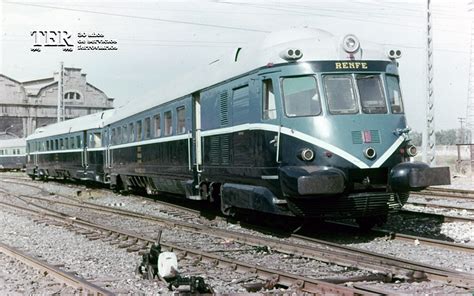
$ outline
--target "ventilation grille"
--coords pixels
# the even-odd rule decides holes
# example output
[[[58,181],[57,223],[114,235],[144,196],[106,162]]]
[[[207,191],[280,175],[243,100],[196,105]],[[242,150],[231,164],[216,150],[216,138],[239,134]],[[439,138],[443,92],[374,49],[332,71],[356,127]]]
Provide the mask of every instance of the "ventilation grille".
[[[214,136],[210,138],[210,146],[209,159],[211,165],[230,165],[230,144],[229,135],[223,135],[221,136]]]
[[[220,124],[221,126],[225,126],[229,124],[228,115],[228,93],[227,91],[220,93]]]
[[[351,132],[352,142],[353,144],[372,143],[380,143],[381,141],[380,134],[378,130],[371,130],[367,131],[353,131]]]
[[[362,133],[359,131],[352,131],[352,140],[353,144],[362,144],[363,140],[362,139]]]

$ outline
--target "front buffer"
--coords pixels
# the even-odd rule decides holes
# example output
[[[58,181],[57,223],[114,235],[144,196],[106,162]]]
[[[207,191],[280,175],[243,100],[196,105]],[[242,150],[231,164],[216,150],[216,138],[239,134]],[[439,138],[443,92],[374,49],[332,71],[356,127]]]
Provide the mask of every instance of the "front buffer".
[[[449,167],[429,167],[426,163],[420,162],[404,162],[406,163],[401,163],[392,168],[389,175],[389,184],[393,192],[400,192],[419,191],[424,189],[429,186],[438,185],[450,185],[450,174]]]

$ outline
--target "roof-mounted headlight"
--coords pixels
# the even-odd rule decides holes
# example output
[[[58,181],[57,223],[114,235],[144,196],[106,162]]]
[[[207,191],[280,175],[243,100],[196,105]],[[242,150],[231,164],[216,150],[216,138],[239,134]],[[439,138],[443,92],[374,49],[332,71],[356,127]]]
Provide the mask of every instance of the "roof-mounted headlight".
[[[344,50],[348,53],[354,53],[358,51],[360,47],[360,42],[356,36],[352,34],[348,34],[350,35],[346,35],[343,39],[342,46]]]
[[[387,56],[391,59],[398,59],[400,58],[402,54],[401,50],[397,49],[391,49],[387,51]]]
[[[297,48],[288,48],[280,53],[280,57],[285,60],[290,61],[294,61],[298,60],[302,58],[303,54],[301,50]]]

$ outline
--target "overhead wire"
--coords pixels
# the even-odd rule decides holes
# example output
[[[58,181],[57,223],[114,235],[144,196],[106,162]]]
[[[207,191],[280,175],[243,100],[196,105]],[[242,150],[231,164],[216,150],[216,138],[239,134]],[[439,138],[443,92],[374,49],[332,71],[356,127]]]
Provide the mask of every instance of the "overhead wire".
[[[160,18],[141,16],[125,14],[121,14],[108,12],[102,12],[90,10],[70,8],[58,6],[45,5],[28,3],[13,2],[9,1],[5,1],[4,3],[8,4],[35,7],[51,9],[70,11],[88,13],[92,14],[105,15],[119,17],[131,18],[138,19],[155,21],[173,23],[189,25],[193,25],[207,27],[235,30],[252,32],[263,33],[270,33],[270,31],[248,28],[230,26],[211,24],[176,20]]]

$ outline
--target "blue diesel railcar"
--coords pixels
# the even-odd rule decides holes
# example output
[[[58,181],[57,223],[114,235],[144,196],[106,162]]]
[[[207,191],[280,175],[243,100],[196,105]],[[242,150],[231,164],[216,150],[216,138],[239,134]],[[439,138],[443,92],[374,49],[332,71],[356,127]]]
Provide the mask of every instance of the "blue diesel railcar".
[[[448,167],[431,168],[423,163],[409,161],[416,153],[416,148],[410,144],[399,82],[397,60],[402,53],[398,50],[385,50],[370,42],[362,43],[354,34],[338,38],[325,31],[304,29],[272,33],[257,47],[237,50],[231,58],[217,60],[209,64],[208,69],[183,77],[161,89],[159,97],[86,118],[79,118],[44,128],[28,138],[29,153],[28,172],[31,176],[69,177],[103,182],[119,189],[143,189],[152,194],[163,192],[177,194],[191,199],[218,202],[223,212],[228,215],[240,208],[282,215],[324,218],[356,218],[360,224],[368,227],[383,222],[389,212],[400,208],[406,201],[410,191],[417,191],[431,185],[450,184]]]
[[[17,170],[24,169],[26,164],[26,140],[23,138],[14,138],[12,139],[8,139],[0,140],[0,170]]]

